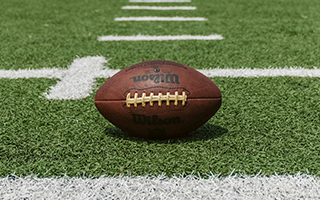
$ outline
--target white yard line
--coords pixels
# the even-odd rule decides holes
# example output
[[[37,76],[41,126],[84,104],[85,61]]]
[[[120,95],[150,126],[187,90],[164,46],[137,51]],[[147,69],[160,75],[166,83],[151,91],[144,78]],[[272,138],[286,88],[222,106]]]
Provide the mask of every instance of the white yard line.
[[[101,77],[109,77],[116,73],[118,70],[104,69],[107,61],[104,57],[100,57],[89,57],[79,58],[75,59],[71,65],[66,69],[53,68],[51,69],[46,68],[42,69],[37,69],[13,70],[0,70],[0,78],[7,78],[11,79],[24,78],[56,78],[60,79],[56,85],[50,87],[43,95],[48,99],[55,99],[59,100],[70,99],[80,99],[85,98],[91,94],[95,85],[95,79]]]
[[[186,6],[124,6],[120,9],[137,10],[196,10],[197,8],[198,7]]]
[[[252,77],[276,77],[283,76],[304,77],[320,77],[320,69],[316,68],[312,69],[306,69],[299,67],[274,68],[268,67],[270,68],[259,69],[261,68],[256,68],[252,69],[248,68],[234,69],[222,69],[218,68],[212,69],[205,69],[197,70],[200,72],[209,77],[243,77],[247,78]]]
[[[12,175],[4,178],[0,178],[0,196],[4,199],[48,199],[52,200],[61,199],[157,199],[244,199],[252,200],[287,199],[319,199],[320,195],[320,177],[299,173],[295,175],[272,175],[268,177],[260,175],[251,176],[238,174],[239,175],[230,175],[226,177],[222,177],[212,174],[205,179],[195,175],[173,177],[169,178],[164,175],[160,175],[156,177],[140,176],[133,177],[128,176],[90,178],[83,177],[73,178],[66,177],[56,178],[39,178],[36,176],[28,176],[24,178]]]
[[[129,0],[129,2],[140,3],[180,3],[191,2],[191,0]]]
[[[99,73],[103,70],[104,64],[108,61],[103,57],[85,57],[87,58],[75,59],[73,62],[68,68],[66,72],[64,77],[62,77],[60,81],[58,81],[56,85],[50,87],[49,92],[44,93],[44,96],[48,99],[60,99],[58,100],[67,99],[81,99],[89,96],[93,89],[95,81],[95,79]]]
[[[200,35],[173,35],[175,36],[169,35],[157,36],[143,35],[123,36],[112,35],[106,36],[102,36],[98,37],[98,40],[101,41],[157,41],[176,40],[220,40],[225,39],[220,35],[212,34],[214,35],[206,35],[208,36]]]
[[[80,99],[88,97],[92,93],[95,86],[95,78],[108,78],[120,71],[119,69],[113,70],[104,65],[109,62],[104,57],[100,56],[94,57],[76,58],[67,69],[53,68],[14,70],[0,70],[0,78],[7,78],[11,79],[24,78],[55,78],[59,79],[56,85],[50,87],[43,95],[48,99],[56,99],[60,100],[67,99]],[[305,69],[300,67],[270,68],[262,69],[257,68],[253,69],[248,68],[234,69],[222,69],[218,68],[212,69],[200,69],[198,71],[211,78],[216,77],[242,77],[246,78],[253,77],[277,77],[281,76],[304,77],[315,77],[320,78],[320,69],[316,68],[312,69]]]
[[[56,78],[60,79],[66,75],[67,69],[55,68],[43,68],[41,69],[29,69],[9,70],[0,70],[0,78],[18,79],[19,78],[47,78],[51,79],[52,78]]]
[[[206,18],[198,17],[164,17],[150,16],[147,16],[143,17],[125,17],[115,18],[114,21],[207,21],[207,19]]]

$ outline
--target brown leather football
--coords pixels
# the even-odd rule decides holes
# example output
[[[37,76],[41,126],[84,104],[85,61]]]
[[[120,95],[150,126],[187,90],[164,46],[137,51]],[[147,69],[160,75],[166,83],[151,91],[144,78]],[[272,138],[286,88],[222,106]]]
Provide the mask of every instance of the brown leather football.
[[[220,107],[221,103],[221,93],[218,87],[208,78],[196,70],[185,65],[170,61],[160,60],[152,60],[133,65],[122,70],[113,76],[102,85],[97,92],[94,100],[97,108],[102,115],[113,124],[123,130],[133,135],[141,137],[150,138],[165,139],[175,137],[193,131],[202,125],[214,115]]]

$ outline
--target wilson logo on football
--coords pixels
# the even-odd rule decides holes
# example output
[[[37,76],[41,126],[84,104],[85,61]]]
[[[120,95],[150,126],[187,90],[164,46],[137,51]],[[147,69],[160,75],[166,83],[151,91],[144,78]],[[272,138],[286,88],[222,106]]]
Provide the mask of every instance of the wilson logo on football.
[[[149,116],[136,114],[132,114],[133,118],[133,122],[136,124],[146,125],[144,124],[151,125],[165,125],[181,123],[180,117],[173,117],[162,119],[157,116],[158,115]]]
[[[176,74],[149,74],[151,75],[146,75],[131,77],[132,78],[134,83],[142,81],[146,81],[150,80],[155,82],[153,83],[167,83],[180,84],[179,80],[179,76]]]
[[[142,107],[145,107],[147,102],[148,103],[149,103],[152,108],[154,102],[158,102],[158,104],[159,108],[162,104],[162,101],[166,101],[166,105],[168,106],[170,105],[170,101],[174,101],[174,105],[177,106],[178,106],[178,102],[182,101],[182,106],[185,106],[187,100],[187,96],[185,92],[183,90],[182,95],[177,94],[179,93],[176,90],[174,95],[169,94],[171,93],[169,92],[168,91],[166,95],[164,95],[161,93],[157,94],[159,95],[154,95],[151,91],[150,96],[146,96],[146,93],[144,92],[141,97],[138,97],[138,93],[137,92],[135,93],[133,98],[131,98],[131,96],[130,91],[127,95],[126,99],[126,103],[127,107],[129,107],[133,104],[134,108],[138,106],[138,104],[142,104]]]

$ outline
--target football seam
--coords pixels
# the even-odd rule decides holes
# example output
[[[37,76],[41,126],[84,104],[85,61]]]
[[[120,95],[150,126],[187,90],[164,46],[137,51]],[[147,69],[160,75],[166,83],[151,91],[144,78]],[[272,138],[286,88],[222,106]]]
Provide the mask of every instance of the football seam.
[[[193,100],[201,100],[205,99],[212,100],[220,100],[223,98],[219,97],[188,97],[188,100],[192,99]],[[101,102],[106,101],[122,101],[126,102],[126,99],[99,99],[97,100],[93,100],[96,102],[103,101]]]
[[[182,89],[186,91],[187,92],[187,96],[191,94],[192,93],[188,90],[182,87],[171,87],[173,88],[160,86],[156,86],[154,87],[145,88],[141,89],[135,88],[131,88],[127,90],[125,90],[127,91],[123,93],[123,96],[126,97],[126,95],[129,91],[134,90],[141,91],[155,89],[162,89],[171,90]]]

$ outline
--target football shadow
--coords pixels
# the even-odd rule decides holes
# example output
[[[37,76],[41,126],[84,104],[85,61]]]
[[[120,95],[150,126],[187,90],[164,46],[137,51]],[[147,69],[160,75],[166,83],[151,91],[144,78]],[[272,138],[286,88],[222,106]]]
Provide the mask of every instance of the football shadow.
[[[108,127],[104,132],[106,135],[120,139],[134,141],[139,142],[158,143],[180,143],[196,141],[204,141],[217,138],[220,137],[225,134],[228,133],[228,129],[215,125],[208,123],[205,124],[194,131],[178,137],[167,139],[160,140],[158,139],[154,139],[142,138],[134,136],[126,132],[125,132],[118,128],[113,126],[114,127]]]

